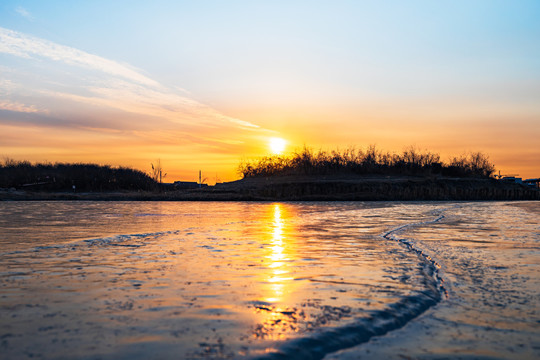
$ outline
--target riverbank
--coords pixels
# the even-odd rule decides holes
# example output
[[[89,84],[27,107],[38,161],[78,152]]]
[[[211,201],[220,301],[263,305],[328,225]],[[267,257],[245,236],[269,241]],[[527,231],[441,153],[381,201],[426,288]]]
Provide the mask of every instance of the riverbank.
[[[199,189],[148,191],[81,192],[63,192],[27,191],[11,189],[0,190],[0,200],[87,200],[110,201],[346,201],[353,200],[364,201],[467,200],[540,200],[540,191],[525,185],[483,178],[409,177],[340,175],[315,177],[305,176],[277,176],[265,178],[249,178]]]

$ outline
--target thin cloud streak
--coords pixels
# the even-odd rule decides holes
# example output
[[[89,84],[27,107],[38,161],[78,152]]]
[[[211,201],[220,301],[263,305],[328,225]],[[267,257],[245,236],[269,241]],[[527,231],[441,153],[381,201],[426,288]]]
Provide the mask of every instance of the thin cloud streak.
[[[73,66],[115,76],[99,77],[94,77],[83,86],[92,96],[69,93],[64,93],[47,89],[42,90],[40,94],[81,102],[120,109],[125,111],[138,113],[165,118],[173,122],[195,121],[214,125],[218,122],[227,122],[245,129],[262,129],[256,124],[226,116],[207,106],[184,96],[180,96],[173,91],[166,88],[157,82],[139,73],[136,68],[94,55],[69,47],[0,27],[0,52],[26,59],[38,59],[43,58]]]
[[[29,13],[26,9],[20,6],[18,6],[15,10],[18,14],[30,21],[33,21],[34,19],[33,15]]]
[[[28,59],[47,58],[56,61],[61,61],[67,64],[94,70],[98,70],[108,74],[125,78],[138,83],[156,87],[160,87],[159,83],[137,72],[137,70],[127,65],[110,60],[70,47],[57,44],[48,40],[42,39],[4,28],[0,27],[0,52]]]
[[[17,102],[12,102],[4,100],[0,100],[0,110],[4,110],[16,112],[29,113],[35,113],[46,112],[36,108],[34,105],[27,105]]]

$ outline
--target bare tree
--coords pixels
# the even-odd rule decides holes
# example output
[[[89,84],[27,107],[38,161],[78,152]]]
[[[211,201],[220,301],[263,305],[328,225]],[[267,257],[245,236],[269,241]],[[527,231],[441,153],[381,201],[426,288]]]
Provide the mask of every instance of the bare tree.
[[[163,170],[160,159],[157,159],[155,166],[152,162],[151,165],[152,171],[151,176],[153,180],[161,184],[162,183],[162,179],[166,177],[168,173],[163,174]]]

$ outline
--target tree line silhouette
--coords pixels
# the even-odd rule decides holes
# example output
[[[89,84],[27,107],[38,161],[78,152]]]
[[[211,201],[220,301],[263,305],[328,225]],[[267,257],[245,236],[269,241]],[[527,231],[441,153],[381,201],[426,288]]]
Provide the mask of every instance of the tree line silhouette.
[[[306,147],[289,155],[277,155],[264,157],[256,160],[249,160],[241,162],[238,168],[238,173],[245,178],[264,177],[280,175],[319,175],[342,174],[371,174],[413,176],[422,176],[437,175],[453,177],[489,177],[493,175],[496,167],[490,161],[487,155],[480,152],[475,152],[451,158],[448,162],[441,161],[439,154],[427,151],[423,152],[411,146],[399,154],[380,151],[372,144],[366,150],[350,148],[344,150],[320,151],[316,152],[310,148]]]
[[[154,190],[159,186],[157,182],[144,172],[126,167],[114,167],[107,165],[102,165],[79,163],[74,164],[58,163],[39,163],[33,164],[28,161],[17,161],[7,158],[0,166],[0,188],[12,188],[34,190],[65,191],[65,190],[90,191],[139,190]]]
[[[425,176],[437,175],[455,177],[491,177],[496,169],[487,156],[480,152],[475,152],[451,158],[448,162],[442,162],[438,154],[427,151],[422,152],[411,146],[399,154],[380,151],[374,146],[369,146],[365,150],[350,148],[344,150],[320,151],[316,152],[306,147],[289,155],[265,157],[255,160],[241,162],[237,170],[245,178],[293,175],[367,174]],[[82,163],[69,164],[63,163],[37,163],[33,164],[28,161],[18,161],[7,158],[0,165],[0,188],[11,188],[33,190],[62,191],[113,191],[117,190],[148,191],[160,189],[160,177],[162,169],[159,161],[155,167],[152,163],[153,172],[149,175],[142,171],[126,167],[119,167]]]

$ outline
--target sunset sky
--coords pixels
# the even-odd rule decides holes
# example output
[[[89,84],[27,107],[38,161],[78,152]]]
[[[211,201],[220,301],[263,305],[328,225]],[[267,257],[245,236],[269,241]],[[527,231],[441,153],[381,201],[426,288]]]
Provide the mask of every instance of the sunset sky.
[[[540,174],[540,1],[203,1],[21,1],[0,1],[0,156],[20,160],[60,162],[85,162],[130,166],[146,171],[160,158],[168,181],[181,180],[196,181],[200,168],[210,183],[235,179],[238,162],[271,153],[270,138],[286,139],[286,152],[307,145],[317,149],[377,146],[384,151],[399,152],[409,145],[440,153],[443,159],[471,151],[484,151],[502,173],[539,178]]]

